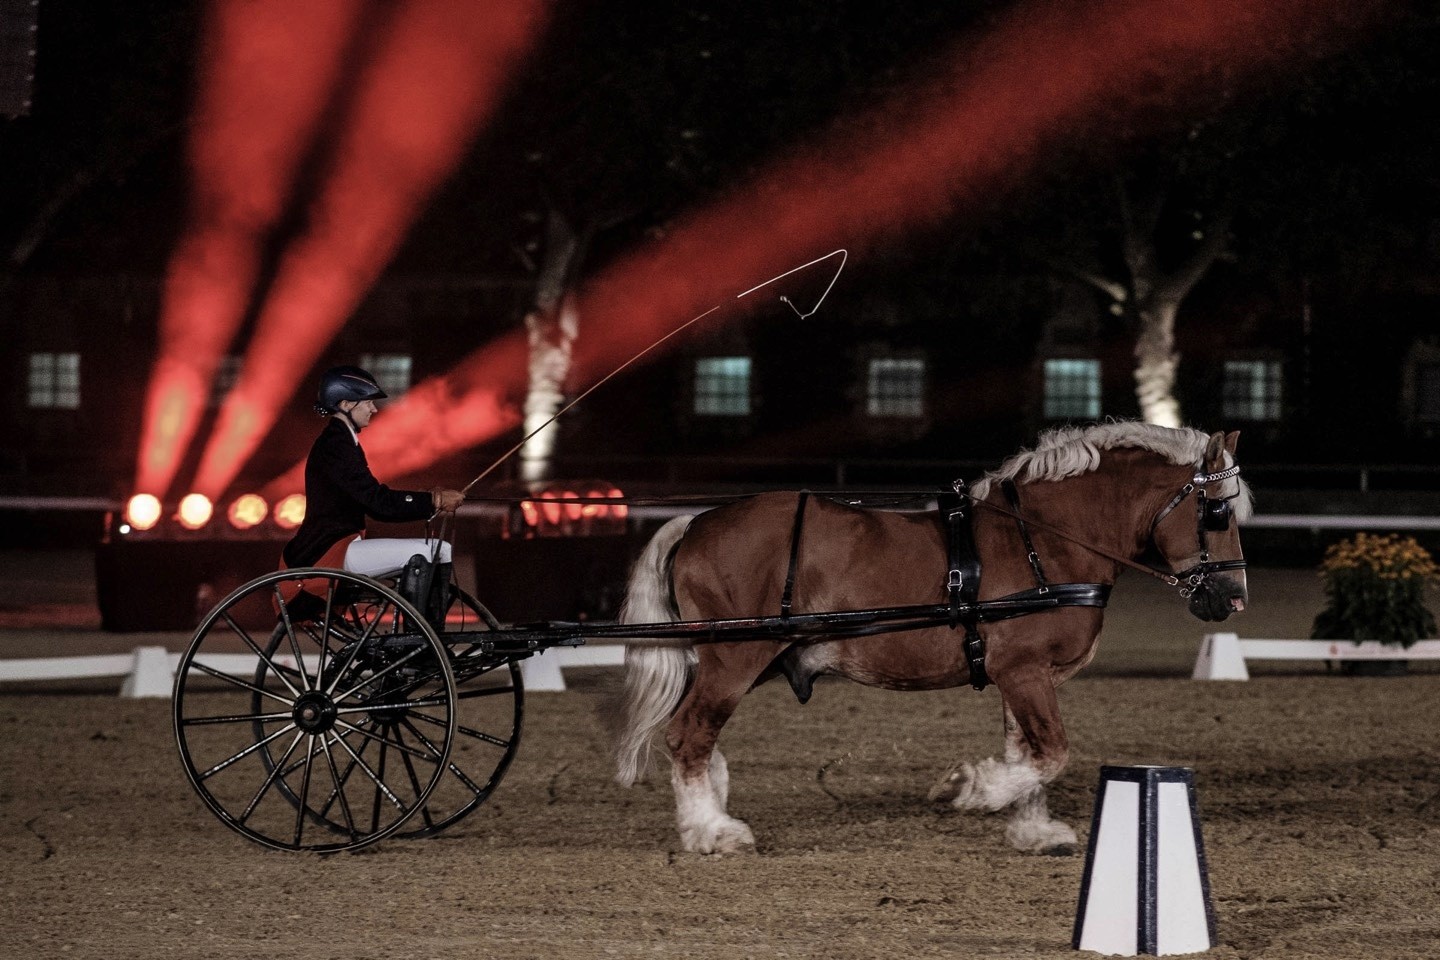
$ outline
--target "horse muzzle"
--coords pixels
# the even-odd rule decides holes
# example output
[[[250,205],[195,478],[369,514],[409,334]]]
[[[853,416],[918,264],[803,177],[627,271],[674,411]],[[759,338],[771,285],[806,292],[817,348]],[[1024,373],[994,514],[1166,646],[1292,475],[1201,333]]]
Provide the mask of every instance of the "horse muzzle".
[[[1195,585],[1188,598],[1188,606],[1191,613],[1200,620],[1210,622],[1224,621],[1233,613],[1244,612],[1248,601],[1248,591],[1243,581],[1230,575],[1214,574],[1203,578]]]

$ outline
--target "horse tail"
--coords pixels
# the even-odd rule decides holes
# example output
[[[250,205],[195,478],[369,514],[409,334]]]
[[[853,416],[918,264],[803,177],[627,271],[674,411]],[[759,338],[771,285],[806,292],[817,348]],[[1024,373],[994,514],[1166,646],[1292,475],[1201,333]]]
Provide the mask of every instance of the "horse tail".
[[[617,766],[616,782],[628,788],[643,776],[649,766],[655,733],[667,723],[687,691],[697,658],[692,647],[648,647],[630,646],[625,655],[626,672],[620,710],[620,725],[615,746]],[[662,623],[680,619],[671,589],[671,574],[676,547],[694,518],[682,515],[667,522],[650,541],[632,570],[619,620],[624,623]]]

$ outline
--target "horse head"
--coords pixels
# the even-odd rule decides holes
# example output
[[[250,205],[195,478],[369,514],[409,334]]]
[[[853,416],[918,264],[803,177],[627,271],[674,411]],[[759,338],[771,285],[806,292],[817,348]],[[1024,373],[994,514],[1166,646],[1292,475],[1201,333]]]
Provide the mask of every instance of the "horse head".
[[[1210,438],[1200,462],[1195,465],[1195,474],[1170,500],[1153,523],[1152,542],[1171,567],[1192,614],[1203,621],[1222,621],[1247,607],[1248,590],[1237,521],[1250,515],[1249,489],[1240,481],[1234,458],[1239,432],[1215,432]]]

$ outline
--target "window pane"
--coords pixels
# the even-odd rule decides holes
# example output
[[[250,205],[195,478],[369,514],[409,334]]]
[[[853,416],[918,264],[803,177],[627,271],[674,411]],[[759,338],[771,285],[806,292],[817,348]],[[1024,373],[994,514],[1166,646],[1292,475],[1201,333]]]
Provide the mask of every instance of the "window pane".
[[[899,417],[918,418],[924,416],[925,360],[918,358],[874,358],[869,361],[866,409],[868,415],[878,417]]]
[[[1249,361],[1225,361],[1224,368],[1222,414],[1228,418],[1259,421],[1275,421],[1280,419],[1282,386],[1281,365],[1279,361],[1263,360]]]
[[[372,374],[383,391],[392,399],[402,397],[410,389],[412,364],[410,355],[402,354],[364,354],[361,358],[360,366]]]
[[[80,404],[80,357],[78,353],[34,353],[29,356],[28,385],[28,407],[36,409],[78,409]]]
[[[54,406],[55,367],[53,354],[38,354],[32,353],[29,358],[28,395],[28,405],[32,408],[49,408]]]
[[[728,416],[744,416],[750,413],[750,385],[751,359],[747,357],[709,357],[697,359],[695,369],[695,413],[703,415]]]
[[[1049,419],[1092,419],[1100,416],[1100,361],[1092,359],[1071,359],[1046,359],[1044,370],[1044,416]]]

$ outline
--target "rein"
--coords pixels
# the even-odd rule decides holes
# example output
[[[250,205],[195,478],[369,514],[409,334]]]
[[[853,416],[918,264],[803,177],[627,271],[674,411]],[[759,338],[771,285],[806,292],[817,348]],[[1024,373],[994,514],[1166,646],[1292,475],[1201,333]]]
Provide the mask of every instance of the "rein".
[[[1106,550],[1066,530],[1021,514],[1017,495],[1012,480],[1001,481],[1011,507],[1007,508],[969,495],[963,480],[957,480],[952,485],[957,494],[975,504],[1015,519],[1019,525],[1032,568],[1043,585],[1043,576],[1038,566],[1038,558],[1026,532],[1027,525],[1050,532],[1093,553],[1149,575],[1172,587],[1178,587],[1182,596],[1188,598],[1212,573],[1247,568],[1247,562],[1243,559],[1211,561],[1205,536],[1206,531],[1227,529],[1231,520],[1228,498],[1208,498],[1205,492],[1206,484],[1240,476],[1238,464],[1208,475],[1201,464],[1196,464],[1194,476],[1171,499],[1150,524],[1151,540],[1160,523],[1191,494],[1198,491],[1196,528],[1200,562],[1178,573],[1167,572]]]
[[[1004,515],[1030,526],[1049,532],[1078,545],[1091,552],[1149,575],[1163,581],[1169,586],[1179,586],[1180,581],[1177,576],[1140,563],[1097,546],[1063,529],[1021,514],[1005,507],[975,498],[967,493],[963,493],[974,504]]]

